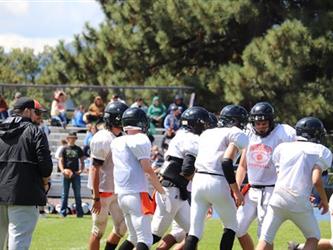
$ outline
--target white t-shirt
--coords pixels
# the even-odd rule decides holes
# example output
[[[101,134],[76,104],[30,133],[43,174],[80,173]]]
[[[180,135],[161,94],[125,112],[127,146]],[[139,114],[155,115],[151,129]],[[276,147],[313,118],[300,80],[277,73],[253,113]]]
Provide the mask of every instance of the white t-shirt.
[[[273,154],[273,162],[277,168],[278,176],[273,194],[270,203],[270,205],[283,207],[287,206],[291,211],[297,212],[311,209],[311,205],[309,199],[313,185],[312,180],[312,172],[315,166],[320,167],[323,171],[330,167],[332,162],[332,154],[330,150],[323,145],[304,141],[297,141],[295,142],[283,143],[277,146]]]
[[[196,159],[195,166],[198,171],[202,171],[222,175],[224,175],[222,168],[222,162],[224,154],[226,150],[230,143],[234,144],[239,150],[247,147],[249,141],[247,135],[243,131],[236,127],[223,127],[221,128],[215,128],[204,131],[201,135],[199,139],[199,146],[198,155]]]
[[[128,194],[133,193],[148,192],[147,179],[143,170],[140,163],[140,160],[145,159],[150,159],[151,149],[151,143],[147,135],[140,133],[133,135],[125,135],[121,137],[115,138],[111,144],[111,148],[113,157],[114,167],[114,172],[115,192],[119,194]]]
[[[176,157],[182,159],[188,154],[192,155],[192,156],[196,157],[198,150],[198,142],[199,136],[185,129],[182,129],[178,130],[174,138],[170,141],[168,149],[165,154],[165,156],[171,156]]]
[[[113,169],[114,168],[112,158],[111,150],[110,146],[113,140],[116,136],[111,132],[105,129],[101,129],[93,137],[90,143],[90,157],[93,158],[104,161],[102,166],[100,167],[99,184],[99,192],[114,192]],[[91,169],[90,167],[88,179],[88,185],[87,183],[88,188],[92,189],[92,180]]]
[[[283,142],[288,142],[296,140],[296,133],[295,129],[288,125],[284,124],[277,124],[273,130],[271,131],[269,135],[265,137],[261,137],[255,134],[252,128],[249,132],[249,145],[246,153],[247,171],[249,183],[253,185],[271,185],[275,184],[277,177],[275,168],[272,162],[272,156],[273,152],[277,145]]]

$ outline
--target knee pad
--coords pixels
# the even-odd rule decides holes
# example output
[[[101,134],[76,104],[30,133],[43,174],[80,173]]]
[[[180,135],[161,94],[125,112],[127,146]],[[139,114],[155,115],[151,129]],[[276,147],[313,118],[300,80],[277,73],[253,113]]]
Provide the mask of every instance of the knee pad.
[[[233,246],[235,235],[235,231],[231,230],[232,229],[225,228],[220,242],[220,250],[231,250]]]
[[[104,230],[96,226],[93,226],[92,230],[92,234],[98,238],[101,239],[103,236],[105,231],[105,227]]]
[[[195,250],[197,248],[197,244],[199,240],[196,236],[192,235],[189,235],[186,239],[185,243],[184,250]]]
[[[154,234],[153,235],[153,244],[154,244],[160,241],[161,239],[162,238]]]
[[[136,246],[136,249],[139,250],[149,250],[149,248],[146,244],[142,242],[138,242]]]

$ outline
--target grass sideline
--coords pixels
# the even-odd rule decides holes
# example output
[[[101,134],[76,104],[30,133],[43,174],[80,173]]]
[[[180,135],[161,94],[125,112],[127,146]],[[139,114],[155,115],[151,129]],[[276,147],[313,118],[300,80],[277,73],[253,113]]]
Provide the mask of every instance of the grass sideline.
[[[88,240],[90,235],[91,225],[91,216],[86,216],[83,218],[77,218],[74,216],[69,216],[66,218],[62,218],[58,215],[47,215],[47,217],[39,219],[36,229],[33,235],[31,250],[81,250],[88,248]],[[199,245],[199,249],[213,250],[218,248],[219,243],[222,232],[222,227],[218,219],[210,219],[206,221],[204,236]],[[282,250],[287,249],[287,242],[290,240],[301,242],[305,240],[299,230],[290,221],[283,224],[278,233],[274,243],[277,250]],[[327,221],[321,221],[320,225],[322,237],[326,238],[330,238],[330,223]],[[256,241],[256,223],[253,223],[250,228],[250,233]],[[106,232],[109,233],[112,227],[112,222],[110,218]],[[241,249],[237,240],[235,240],[234,249],[236,250]],[[105,240],[107,235],[104,235],[102,240],[101,249],[104,249]]]

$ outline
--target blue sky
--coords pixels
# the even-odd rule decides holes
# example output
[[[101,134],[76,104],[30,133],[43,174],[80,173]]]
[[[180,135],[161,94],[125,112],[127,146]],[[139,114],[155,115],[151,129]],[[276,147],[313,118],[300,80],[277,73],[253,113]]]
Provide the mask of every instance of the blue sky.
[[[85,22],[89,22],[93,27],[97,27],[104,19],[104,15],[98,3],[94,0],[0,0],[0,46],[4,47],[7,52],[12,48],[32,47],[37,52],[41,51],[44,45],[55,46],[60,38],[66,41],[70,41],[74,34],[79,34],[83,29]]]

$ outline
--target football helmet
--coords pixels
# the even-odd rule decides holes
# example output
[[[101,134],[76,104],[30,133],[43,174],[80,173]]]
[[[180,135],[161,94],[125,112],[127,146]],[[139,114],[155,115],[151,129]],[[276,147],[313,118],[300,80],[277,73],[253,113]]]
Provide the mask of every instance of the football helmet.
[[[219,126],[222,127],[230,127],[235,126],[241,129],[244,129],[248,121],[248,114],[247,110],[243,107],[239,105],[227,105],[221,110],[219,120]]]
[[[299,136],[306,138],[309,141],[317,143],[322,143],[323,140],[325,135],[326,135],[326,131],[323,124],[321,120],[315,117],[304,117],[297,122],[295,126],[296,131],[296,135]]]
[[[135,107],[131,108],[126,109],[122,116],[122,122],[123,128],[128,127],[134,127],[139,128],[141,129],[143,133],[147,133],[149,128],[149,119],[146,114],[142,109]]]
[[[217,127],[218,123],[218,120],[214,113],[210,112],[209,113],[209,121],[208,126],[209,128],[213,128]]]
[[[199,106],[196,106],[189,108],[184,111],[181,116],[181,125],[185,128],[192,132],[192,133],[200,135],[208,126],[209,120],[209,112],[204,108]]]
[[[259,102],[254,105],[250,111],[249,117],[249,121],[250,121],[256,134],[262,137],[265,137],[270,134],[270,132],[274,129],[275,125],[274,118],[275,120],[275,115],[273,106],[270,103],[266,102]],[[255,122],[257,121],[269,121],[269,126],[268,130],[264,133],[260,132],[255,129]]]
[[[128,107],[127,105],[119,101],[115,101],[110,103],[106,106],[106,107],[104,111],[103,119],[107,127],[111,128],[112,127],[120,127],[122,126],[121,119],[124,112]]]

